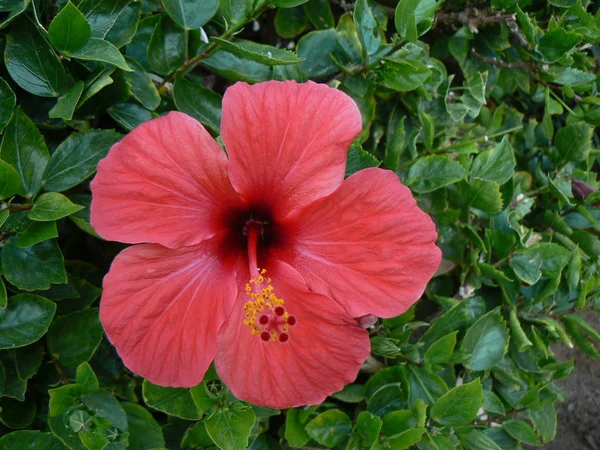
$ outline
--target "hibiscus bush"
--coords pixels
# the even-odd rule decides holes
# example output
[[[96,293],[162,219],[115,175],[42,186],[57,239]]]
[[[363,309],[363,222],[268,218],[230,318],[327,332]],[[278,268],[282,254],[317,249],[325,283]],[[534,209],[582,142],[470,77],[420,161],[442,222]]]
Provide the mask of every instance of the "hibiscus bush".
[[[549,443],[557,433],[556,404],[566,396],[556,383],[577,370],[572,362],[555,358],[556,345],[575,346],[591,358],[599,358],[600,333],[586,321],[600,306],[598,267],[600,252],[599,134],[600,8],[591,0],[198,0],[8,0],[0,3],[0,132],[0,450],[235,449],[339,448],[344,449],[497,450]]]

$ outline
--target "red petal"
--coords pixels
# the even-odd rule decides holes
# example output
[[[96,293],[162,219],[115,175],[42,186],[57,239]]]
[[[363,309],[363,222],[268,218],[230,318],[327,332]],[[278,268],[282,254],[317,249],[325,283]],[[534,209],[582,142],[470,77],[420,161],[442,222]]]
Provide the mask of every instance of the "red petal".
[[[353,139],[360,133],[362,125],[361,115],[354,101],[342,92],[322,84],[271,81],[251,86],[245,83],[237,83],[226,91],[223,101],[222,138],[230,158],[229,169],[232,184],[247,202],[271,207],[277,218],[283,217],[292,210],[305,205],[332,192],[339,186],[343,179],[348,148]]]
[[[218,258],[219,239],[214,238],[197,245],[174,250],[153,244],[143,244],[127,248],[116,257],[104,282],[104,290],[100,306],[100,317],[108,337],[129,369],[158,385],[190,387],[199,383],[214,357],[217,347],[217,332],[230,311],[237,295],[235,271]]]
[[[435,245],[437,235],[435,226],[429,216],[419,209],[408,188],[402,185],[394,173],[380,169],[365,169],[348,178],[335,193],[308,206],[287,219],[284,225],[290,228],[294,237],[293,251],[277,256],[285,259],[302,274],[311,290],[330,296],[344,306],[352,317],[374,314],[380,317],[393,317],[402,313],[418,300],[440,263],[441,251]]]
[[[346,314],[342,308],[329,298],[310,292],[298,273],[285,263],[275,262],[266,275],[272,277],[276,294],[284,299],[286,310],[296,317],[296,323],[289,331],[289,339],[286,343],[262,341],[259,335],[252,335],[250,327],[243,323],[244,317],[243,306],[248,298],[242,289],[230,316],[219,333],[219,345],[215,363],[219,375],[236,397],[260,405],[276,408],[283,408],[320,403],[329,395],[342,389],[345,384],[354,381],[361,365],[369,355],[370,349],[368,333]]]
[[[239,200],[228,179],[225,154],[216,142],[196,120],[182,113],[172,112],[166,116],[143,123],[112,148],[106,158],[100,162],[97,175],[91,184],[93,199],[91,207],[91,223],[96,230],[103,238],[129,243],[154,242],[173,248],[185,245],[194,245],[214,235],[223,229],[223,218],[228,208],[235,208]]]

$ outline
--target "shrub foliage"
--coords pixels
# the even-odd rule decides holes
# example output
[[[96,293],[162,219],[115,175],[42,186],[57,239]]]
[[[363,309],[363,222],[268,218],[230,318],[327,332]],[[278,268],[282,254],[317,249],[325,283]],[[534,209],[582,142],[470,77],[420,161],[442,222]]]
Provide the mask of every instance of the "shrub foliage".
[[[521,444],[540,445],[556,437],[556,406],[565,396],[555,382],[571,374],[574,362],[556,360],[549,344],[575,345],[592,358],[599,358],[600,334],[587,323],[583,311],[600,309],[597,270],[600,253],[600,195],[596,178],[600,116],[600,100],[597,96],[600,61],[600,11],[590,0],[491,0],[478,2],[422,0],[125,0],[10,0],[0,4],[0,46],[5,62],[0,67],[0,199],[0,449],[99,449],[270,449],[297,447],[359,449],[482,450],[515,449]],[[282,411],[249,405],[234,398],[212,370],[200,386],[188,389],[158,387],[128,372],[104,337],[97,310],[102,278],[120,245],[100,240],[89,223],[89,179],[109,148],[136,125],[172,110],[185,111],[218,135],[223,91],[235,81],[258,82],[272,79],[327,82],[349,94],[361,108],[364,131],[349,151],[347,174],[376,165],[395,171],[437,223],[444,260],[421,301],[402,316],[381,321],[371,328],[372,354],[355,381],[320,405]]]

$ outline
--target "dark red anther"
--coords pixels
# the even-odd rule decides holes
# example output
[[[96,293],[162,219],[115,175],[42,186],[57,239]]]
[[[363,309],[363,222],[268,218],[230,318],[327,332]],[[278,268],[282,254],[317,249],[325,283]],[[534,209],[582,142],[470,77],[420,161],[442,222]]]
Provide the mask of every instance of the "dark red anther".
[[[286,321],[289,326],[294,326],[297,322],[296,317],[292,315],[290,315],[289,317],[288,315],[287,321]]]
[[[262,341],[266,341],[264,342],[270,341],[271,337],[271,335],[269,332],[265,331],[264,331],[260,333],[260,337]]]
[[[269,319],[267,315],[261,315],[258,320],[258,322],[259,324],[264,326],[268,324],[269,323]]]
[[[281,333],[279,336],[279,341],[282,343],[284,343],[288,341],[289,339],[289,334],[287,333]]]
[[[274,308],[273,312],[278,316],[282,316],[285,312],[285,308],[281,306],[278,306]]]

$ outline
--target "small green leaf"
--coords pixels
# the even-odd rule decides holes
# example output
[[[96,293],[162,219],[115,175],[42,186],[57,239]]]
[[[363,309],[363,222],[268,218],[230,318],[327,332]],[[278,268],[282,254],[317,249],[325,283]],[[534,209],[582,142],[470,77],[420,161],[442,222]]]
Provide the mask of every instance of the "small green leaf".
[[[174,88],[174,100],[178,110],[187,114],[193,117],[217,133],[220,129],[222,97],[211,90],[198,83],[194,83],[185,79],[180,73],[176,73]]]
[[[593,131],[593,128],[584,123],[575,123],[577,124],[568,125],[560,129],[555,136],[555,145],[562,158],[567,161],[580,162],[584,161],[588,158],[590,150]]]
[[[199,420],[202,416],[202,411],[200,411],[194,402],[191,393],[189,389],[156,386],[147,380],[143,381],[143,394],[145,402],[151,407],[155,409],[180,418],[191,420]]]
[[[121,405],[125,412],[127,417],[129,436],[129,448],[137,450],[149,450],[166,446],[162,430],[150,412],[142,406],[136,403],[124,402]]]
[[[99,384],[98,379],[90,365],[86,362],[82,362],[77,368],[76,373],[76,383],[84,386],[89,391],[94,391],[99,389]]]
[[[295,7],[286,9],[280,8],[277,10],[274,21],[274,25],[278,35],[284,38],[292,39],[301,34],[305,30],[308,23],[307,17],[302,7]]]
[[[30,449],[41,450],[58,450],[64,447],[57,437],[50,433],[44,433],[37,431],[22,430],[9,433],[0,438],[0,448],[4,449],[19,450],[26,450]]]
[[[379,436],[382,426],[382,419],[379,417],[374,415],[367,411],[361,411],[358,416],[356,420],[356,429],[359,434],[367,446],[372,445],[376,441]]]
[[[53,323],[48,333],[47,340],[48,349],[57,360],[65,366],[75,368],[81,364],[90,360],[102,340],[103,332],[102,326],[100,322],[97,308],[91,308],[86,310],[57,318]]]
[[[84,208],[83,206],[77,205],[71,202],[68,198],[61,194],[56,192],[48,192],[50,193],[45,193],[36,199],[31,210],[27,212],[27,217],[32,220],[37,221],[54,221],[67,216]]]
[[[306,34],[298,41],[297,54],[305,60],[299,64],[301,71],[309,78],[323,78],[331,75],[335,73],[339,70],[330,56],[332,52],[336,51],[338,47],[337,40],[337,33],[334,29],[331,28],[323,30],[317,30]]]
[[[0,349],[16,348],[25,346],[37,341],[46,333],[54,315],[56,308],[54,303],[42,297],[29,294],[20,294],[9,298],[5,309],[0,309]]]
[[[418,159],[416,163],[410,169],[406,183],[411,189],[418,193],[426,193],[457,182],[465,178],[468,172],[457,162],[447,156],[432,155]]]
[[[499,446],[489,437],[483,432],[478,430],[471,429],[462,430],[459,434],[460,440],[465,450],[504,450]]]
[[[0,277],[0,310],[2,310],[6,309],[8,302],[7,292],[5,284],[2,277]],[[0,389],[0,395],[2,395],[2,389]],[[3,385],[3,382],[0,384]]]
[[[299,57],[291,51],[257,43],[252,41],[238,39],[234,41],[230,41],[213,36],[212,40],[216,42],[224,50],[230,52],[244,59],[252,60],[262,64],[273,66],[277,65],[296,64],[305,60]]]
[[[536,283],[542,276],[541,268],[542,262],[527,255],[516,255],[509,260],[509,264],[519,279],[527,284],[532,285]]]
[[[48,112],[49,118],[61,118],[65,120],[71,120],[84,89],[84,85],[83,81],[78,81],[67,93],[58,98],[56,105]]]
[[[256,419],[254,411],[249,405],[242,402],[235,402],[224,408],[219,409],[205,420],[206,430],[216,445],[222,450],[243,450],[247,448],[248,444],[248,440]]]
[[[21,196],[31,197],[39,191],[42,183],[43,174],[49,159],[49,153],[43,137],[32,121],[19,106],[15,111],[11,120],[5,130],[0,149],[1,158],[16,170],[20,177],[22,186],[18,192]]]
[[[127,72],[131,72],[132,70],[127,64],[123,56],[113,44],[104,40],[96,38],[91,38],[84,46],[77,50],[64,53],[69,56],[78,59],[84,60],[104,62],[115,66]]]
[[[400,0],[397,5],[395,11],[395,24],[396,30],[401,37],[411,42],[416,42],[418,37],[416,17],[416,11],[420,0]]]
[[[358,144],[352,144],[349,149],[347,158],[345,176],[349,176],[363,169],[373,167],[377,167],[382,163],[375,157],[366,151]]]
[[[321,30],[333,28],[335,25],[335,19],[331,7],[328,0],[310,0],[304,4],[305,11],[310,21],[317,30]],[[291,3],[292,6],[299,4],[297,0]],[[290,5],[288,0],[288,5]]]
[[[478,178],[495,182],[501,185],[505,183],[512,178],[516,162],[514,156],[514,152],[507,138],[505,136],[501,142],[491,150],[487,150],[476,156],[470,171],[471,178]]]
[[[491,181],[483,180],[476,178],[467,185],[464,199],[469,206],[479,209],[489,214],[494,215],[499,214],[503,209],[503,204],[502,195],[498,183]]]
[[[131,86],[130,90],[133,97],[137,100],[146,108],[150,110],[154,110],[160,105],[161,99],[158,91],[148,73],[147,73],[142,65],[132,58],[125,57],[126,63],[134,70],[131,72],[126,72],[123,74],[124,78]]]
[[[38,222],[26,219],[28,223],[24,225],[22,230],[17,237],[17,246],[20,248],[26,248],[41,242],[58,237],[58,233],[57,226],[55,221],[42,222]]]
[[[381,82],[386,86],[400,92],[407,92],[412,91],[420,87],[431,77],[432,73],[428,67],[420,61],[405,59],[401,60],[385,58],[383,67],[380,70]]]
[[[442,364],[448,361],[452,356],[456,343],[456,338],[458,331],[455,331],[441,338],[432,344],[427,350],[424,355],[425,362],[432,364]]]
[[[11,197],[22,189],[21,184],[21,180],[18,173],[7,163],[4,161],[0,160],[0,199],[6,199]]]
[[[72,134],[58,146],[52,155],[44,173],[44,190],[62,192],[80,183],[93,174],[99,161],[106,156],[110,148],[122,138],[121,134],[111,130],[91,130]]]
[[[2,265],[2,271],[7,281],[25,291],[42,290],[50,288],[51,284],[65,284],[67,280],[63,257],[56,240],[47,240],[26,248],[19,248],[16,244],[16,240],[12,238],[6,242],[1,251]]]
[[[378,24],[373,13],[371,6],[368,0],[358,0],[355,5],[354,14],[354,18],[356,25],[358,36],[365,52],[370,55],[376,53],[382,43],[381,35]]]
[[[54,18],[50,24],[48,30],[48,37],[53,46],[60,52],[71,52],[76,51],[83,47],[91,38],[91,27],[84,16],[70,0],[59,13]]]
[[[22,16],[14,22],[11,28],[11,34],[7,36],[5,55],[6,68],[14,81],[23,89],[35,95],[46,97],[57,97],[67,92],[72,83],[71,78],[67,74],[55,52],[37,28],[28,17]]]
[[[186,43],[184,30],[174,23],[168,17],[164,16],[156,26],[150,40],[147,53],[149,65],[152,70],[161,75],[168,75],[173,72],[183,64],[185,60],[185,47]]]
[[[204,25],[214,16],[218,9],[219,5],[219,0],[161,0],[165,10],[174,21],[181,27],[187,30],[198,29]]]
[[[464,364],[472,370],[485,370],[491,368],[501,360],[506,352],[508,347],[509,334],[499,308],[496,308],[478,319],[468,330],[463,340],[461,350],[466,353],[471,355],[471,358]]]
[[[274,6],[280,8],[292,8],[303,4],[309,1],[307,0],[272,0],[270,3]]]
[[[549,63],[555,62],[568,53],[582,40],[582,36],[576,33],[567,31],[561,27],[555,27],[552,31],[548,31],[539,41],[537,48],[539,52],[543,55],[545,61]]]
[[[484,403],[483,406],[486,412],[493,414],[500,415],[505,413],[504,405],[498,396],[489,390],[483,390]]]
[[[305,429],[306,418],[302,418],[300,410],[294,408],[287,411],[285,423],[285,438],[291,447],[303,447],[311,438]]]
[[[16,97],[14,93],[6,81],[0,77],[0,131],[1,133],[9,121],[13,113],[14,108],[16,104]]]
[[[84,394],[89,392],[85,385],[77,384],[69,384],[48,391],[50,396],[49,409],[49,416],[54,417],[59,416],[71,408],[74,403]]]
[[[352,423],[347,414],[337,409],[330,409],[320,414],[309,422],[306,426],[307,433],[318,443],[328,448],[331,448],[341,443],[352,430]]]
[[[515,258],[520,262],[528,261],[531,264],[538,265],[542,274],[546,277],[553,278],[557,277],[562,271],[565,266],[568,262],[571,256],[569,251],[560,245],[552,243],[538,243],[516,253],[509,263],[514,270]]]
[[[127,131],[131,131],[132,130],[141,124],[156,117],[153,113],[137,103],[117,103],[107,109],[108,114],[120,125]]]
[[[93,424],[93,420],[89,413],[85,411],[81,410],[75,410],[69,418],[69,425],[71,429],[77,433],[81,431],[87,432],[92,428]]]
[[[438,399],[432,406],[430,415],[432,419],[442,425],[460,426],[468,424],[476,418],[479,409],[483,403],[483,397],[481,383],[480,379],[478,378],[470,383],[455,387]]]
[[[529,445],[540,446],[542,445],[538,438],[531,427],[524,421],[511,419],[502,423],[502,428],[511,436],[517,440],[524,443]]]

